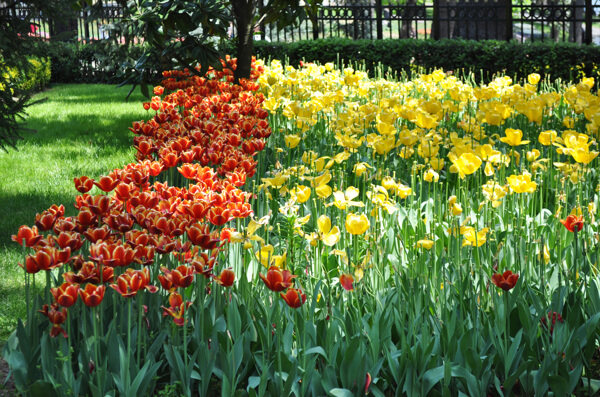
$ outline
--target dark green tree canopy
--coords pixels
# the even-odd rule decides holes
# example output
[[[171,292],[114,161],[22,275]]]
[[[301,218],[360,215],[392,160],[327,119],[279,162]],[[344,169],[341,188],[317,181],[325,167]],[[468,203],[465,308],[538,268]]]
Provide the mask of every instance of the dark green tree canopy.
[[[146,85],[157,71],[152,69],[152,65],[161,65],[162,70],[187,68],[194,73],[203,74],[209,66],[221,68],[220,58],[225,54],[219,53],[219,44],[230,39],[229,35],[234,31],[238,61],[235,75],[236,79],[249,77],[251,60],[253,52],[253,39],[254,29],[262,23],[274,23],[280,29],[295,23],[314,12],[322,0],[310,0],[302,3],[298,0],[270,0],[263,4],[257,0],[128,0],[126,6],[126,14],[122,21],[114,26],[114,37],[136,37],[143,40],[144,50],[143,55],[129,67],[124,84],[141,84],[143,92],[147,93]],[[194,70],[197,64],[201,65],[201,71]]]

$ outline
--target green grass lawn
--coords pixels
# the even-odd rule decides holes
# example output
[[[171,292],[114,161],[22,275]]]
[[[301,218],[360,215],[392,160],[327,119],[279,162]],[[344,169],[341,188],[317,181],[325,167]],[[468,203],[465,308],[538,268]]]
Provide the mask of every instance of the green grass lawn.
[[[22,261],[22,249],[10,239],[22,224],[33,225],[36,214],[55,204],[65,204],[66,215],[74,215],[74,198],[78,193],[73,186],[73,178],[83,175],[98,177],[135,160],[132,145],[132,135],[128,129],[133,121],[145,119],[149,116],[140,103],[145,99],[140,95],[133,95],[125,102],[128,87],[118,88],[108,85],[58,85],[35,96],[33,100],[47,98],[45,102],[30,107],[24,126],[36,130],[34,134],[24,133],[24,140],[18,143],[18,151],[0,152],[0,266],[0,345],[4,342],[15,327],[17,319],[25,316],[25,296],[23,271],[17,264]]]

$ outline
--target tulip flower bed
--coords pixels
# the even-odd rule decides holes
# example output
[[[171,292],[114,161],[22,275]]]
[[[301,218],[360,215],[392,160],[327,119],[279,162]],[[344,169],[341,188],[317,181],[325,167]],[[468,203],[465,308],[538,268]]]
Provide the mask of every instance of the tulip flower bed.
[[[58,204],[37,215],[33,226],[21,226],[13,239],[23,247],[22,265],[28,286],[45,277],[48,287],[42,296],[27,296],[28,315],[8,341],[4,351],[18,388],[32,395],[274,395],[473,395],[593,393],[600,388],[596,366],[600,317],[598,267],[600,255],[597,216],[599,183],[596,141],[600,124],[600,100],[593,92],[591,78],[569,86],[552,85],[533,74],[522,86],[503,76],[482,87],[437,71],[408,82],[369,78],[360,71],[308,64],[298,70],[254,62],[252,79],[233,86],[230,72],[210,71],[207,80],[181,72],[166,72],[151,101],[144,104],[151,118],[132,125],[137,161],[94,180],[84,176],[75,179],[77,216],[64,217],[64,207]]]

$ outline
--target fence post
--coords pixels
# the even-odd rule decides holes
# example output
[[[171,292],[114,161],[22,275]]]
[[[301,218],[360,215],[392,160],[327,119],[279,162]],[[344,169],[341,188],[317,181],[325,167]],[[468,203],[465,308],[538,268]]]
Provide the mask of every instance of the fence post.
[[[432,35],[433,39],[438,40],[440,39],[440,12],[439,1],[434,0],[436,1],[433,1],[433,12],[432,31]]]
[[[506,14],[505,16],[506,20],[506,40],[509,41],[513,38],[513,16],[512,1],[508,0],[510,1],[506,1]]]
[[[587,44],[591,44],[592,42],[592,15],[593,13],[592,0],[586,0],[585,3],[585,43]]]
[[[376,0],[375,4],[377,33],[377,37],[378,41],[383,39],[383,23],[382,18],[383,20],[382,4],[382,0]]]

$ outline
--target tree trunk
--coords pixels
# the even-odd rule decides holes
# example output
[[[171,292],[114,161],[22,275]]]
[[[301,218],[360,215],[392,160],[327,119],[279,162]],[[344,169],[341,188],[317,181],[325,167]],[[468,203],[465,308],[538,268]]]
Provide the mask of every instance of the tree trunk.
[[[403,18],[401,25],[400,34],[400,38],[412,38],[416,37],[416,33],[413,27],[413,18]],[[406,5],[408,10],[407,14],[412,15],[413,9],[412,7],[416,6],[416,0],[407,0]]]
[[[251,69],[251,61],[254,50],[253,47],[253,18],[256,5],[254,0],[231,0],[232,7],[236,24],[237,36],[237,67],[234,73],[235,82],[238,82],[240,78],[249,78]]]
[[[456,0],[440,0],[439,5],[440,9],[439,14],[440,23],[439,21],[439,38],[454,38],[455,21],[450,18],[451,13],[448,7],[452,7],[456,6]]]
[[[582,22],[584,20],[585,4],[585,0],[574,0],[573,3],[574,8],[573,13],[573,19],[570,23],[569,28],[569,41],[574,42],[580,44],[584,42],[584,34]],[[586,26],[587,29],[591,28]]]

